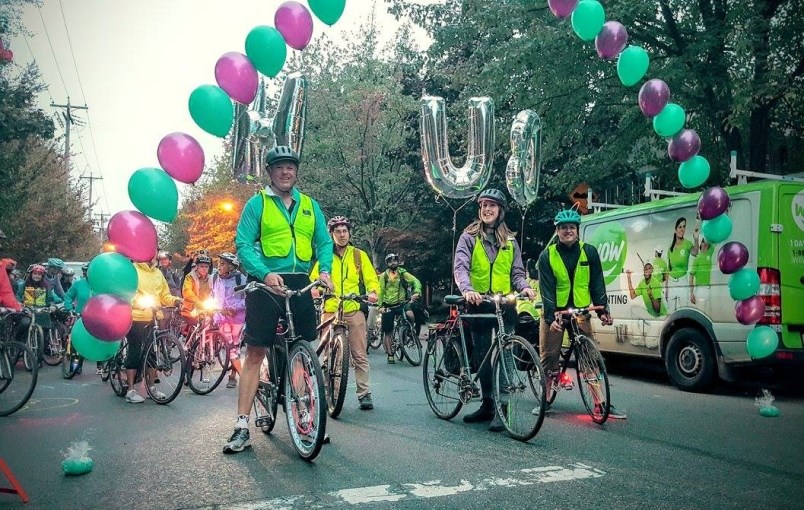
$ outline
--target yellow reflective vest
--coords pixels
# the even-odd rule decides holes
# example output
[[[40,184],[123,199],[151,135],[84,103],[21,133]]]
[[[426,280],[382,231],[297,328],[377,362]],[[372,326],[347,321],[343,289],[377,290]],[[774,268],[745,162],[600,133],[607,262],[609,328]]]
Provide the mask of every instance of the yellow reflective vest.
[[[261,221],[261,243],[263,252],[266,257],[287,257],[295,245],[295,256],[304,263],[311,260],[313,252],[313,238],[315,227],[315,214],[312,199],[301,192],[294,221],[290,224],[285,213],[279,207],[274,199],[263,190],[263,209]]]
[[[499,249],[495,261],[491,263],[483,246],[482,240],[478,236],[473,250],[470,269],[470,281],[473,289],[480,294],[489,292],[506,294],[511,292],[512,288],[511,279],[511,273],[514,261],[514,247],[512,241],[508,240],[504,246]]]
[[[575,307],[585,307],[591,305],[591,294],[589,289],[590,281],[590,270],[586,254],[583,248],[585,243],[579,241],[580,254],[576,268],[574,268],[574,276],[572,288],[573,303]],[[563,308],[567,306],[569,300],[570,290],[570,279],[568,271],[557,249],[557,245],[553,244],[548,249],[550,266],[556,278],[556,307]]]

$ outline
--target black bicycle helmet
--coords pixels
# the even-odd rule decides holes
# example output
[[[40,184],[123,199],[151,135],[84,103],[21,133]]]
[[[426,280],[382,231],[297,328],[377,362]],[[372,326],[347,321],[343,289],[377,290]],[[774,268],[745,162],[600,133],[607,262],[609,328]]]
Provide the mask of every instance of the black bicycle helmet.
[[[195,263],[196,265],[205,263],[211,266],[212,264],[212,260],[208,255],[204,254],[200,254],[195,258]]]
[[[299,155],[288,146],[276,146],[269,150],[266,156],[266,165],[270,166],[276,163],[284,161],[290,161],[294,163],[298,166],[299,164]]]
[[[349,229],[351,229],[352,225],[350,221],[347,217],[343,216],[334,216],[327,222],[328,229],[330,233],[338,226],[345,225]]]
[[[490,200],[495,202],[501,207],[506,210],[507,206],[507,201],[503,192],[497,189],[491,188],[481,192],[478,196],[477,202],[484,200]]]

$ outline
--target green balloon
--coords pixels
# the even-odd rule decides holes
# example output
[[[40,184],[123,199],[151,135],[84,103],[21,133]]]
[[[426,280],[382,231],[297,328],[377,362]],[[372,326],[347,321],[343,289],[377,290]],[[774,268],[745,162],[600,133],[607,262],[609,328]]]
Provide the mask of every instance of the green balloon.
[[[624,51],[620,53],[617,63],[617,70],[618,76],[622,84],[626,86],[632,86],[639,82],[644,76],[648,69],[650,61],[649,56],[647,51],[641,47],[632,45],[627,47]]]
[[[72,345],[81,356],[91,361],[102,362],[110,359],[116,354],[120,347],[120,340],[108,342],[97,339],[88,332],[83,324],[83,320],[79,319],[73,326],[71,334]]]
[[[767,326],[760,326],[755,328],[749,333],[746,344],[747,351],[750,356],[755,359],[759,359],[767,357],[774,353],[778,347],[779,339],[778,334],[771,328]]]
[[[91,290],[96,294],[113,294],[130,301],[135,295],[138,283],[138,277],[136,269],[130,260],[119,253],[107,252],[96,256],[90,263],[87,274]]]
[[[708,178],[710,174],[710,165],[707,159],[701,156],[697,155],[682,163],[679,167],[678,174],[679,180],[684,187],[689,189],[701,186]]]
[[[189,108],[191,116],[199,127],[210,134],[223,138],[228,134],[232,127],[234,111],[231,99],[220,87],[213,85],[203,85],[196,88],[189,97]]]
[[[605,11],[602,5],[597,0],[581,0],[571,15],[571,24],[574,31],[579,38],[585,41],[592,41],[601,31],[605,22]]]
[[[653,118],[653,126],[656,133],[662,137],[669,138],[677,134],[684,127],[685,119],[685,113],[682,107],[675,103],[668,103],[659,114]]]
[[[246,54],[257,70],[266,76],[273,77],[277,76],[283,67],[287,56],[287,47],[284,39],[280,32],[272,27],[263,25],[256,27],[250,31],[246,38],[245,45],[245,50]],[[321,3],[329,3],[325,1]]]
[[[323,22],[328,25],[331,26],[335,24],[344,12],[345,6],[345,0],[309,0],[308,4],[313,13]]]
[[[145,215],[157,220],[165,222],[171,222],[176,218],[178,207],[178,191],[174,180],[163,170],[156,168],[144,168],[138,170],[130,177],[128,185],[128,194],[135,207]]]
[[[749,268],[742,268],[731,276],[728,284],[731,298],[737,301],[743,300],[755,295],[759,291],[760,280],[756,271]]]
[[[704,238],[710,245],[720,243],[726,240],[731,235],[733,224],[732,226],[732,221],[727,214],[722,214],[710,220],[704,220],[701,225],[701,232]]]

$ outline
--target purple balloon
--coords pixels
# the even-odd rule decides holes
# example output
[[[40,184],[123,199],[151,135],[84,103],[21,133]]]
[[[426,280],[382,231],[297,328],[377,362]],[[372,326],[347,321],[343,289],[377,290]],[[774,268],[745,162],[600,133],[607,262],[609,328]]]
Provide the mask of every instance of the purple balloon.
[[[722,187],[712,187],[703,191],[698,202],[698,212],[701,220],[710,220],[724,213],[729,208],[730,200],[728,193]]]
[[[311,39],[313,31],[313,23],[312,16],[306,7],[299,3],[294,1],[287,1],[280,5],[275,14],[274,20],[276,28],[282,35],[289,46],[298,50],[303,50],[309,43]]]
[[[135,262],[146,262],[152,260],[157,254],[157,232],[151,220],[138,211],[127,210],[119,212],[112,216],[107,227],[108,240],[115,246],[115,251],[131,259]]]
[[[671,160],[675,162],[683,162],[688,160],[699,153],[701,143],[700,138],[694,130],[689,129],[685,129],[670,139],[668,146],[668,154]]]
[[[644,84],[641,88],[638,97],[639,106],[643,114],[648,117],[653,117],[659,114],[668,103],[670,96],[670,90],[667,84],[663,81],[659,79],[651,79]]]
[[[557,18],[562,19],[568,18],[572,13],[575,9],[578,3],[578,0],[548,0],[548,5],[551,11]]]
[[[735,316],[740,323],[746,325],[755,324],[763,318],[765,313],[765,304],[760,296],[753,296],[737,302],[735,306]]]
[[[236,52],[228,52],[219,58],[215,66],[215,77],[218,84],[232,99],[242,104],[250,104],[254,99],[256,95],[258,84],[258,75],[256,69],[246,55]]]
[[[719,250],[717,258],[719,267],[722,273],[727,274],[732,274],[738,271],[748,263],[749,253],[747,247],[739,242],[733,241],[724,244]]]
[[[602,29],[595,39],[595,46],[599,57],[603,59],[612,59],[618,56],[627,45],[628,35],[626,28],[619,21],[609,21],[604,24]]]
[[[87,331],[93,336],[100,340],[111,341],[119,340],[127,334],[132,324],[132,309],[130,304],[122,297],[110,294],[99,294],[90,298],[82,312],[83,323]]]
[[[196,182],[200,177],[204,167],[205,159],[204,153],[198,141],[191,136],[180,132],[175,132],[165,136],[158,145],[157,156],[161,167],[172,177],[178,181],[189,184]]]

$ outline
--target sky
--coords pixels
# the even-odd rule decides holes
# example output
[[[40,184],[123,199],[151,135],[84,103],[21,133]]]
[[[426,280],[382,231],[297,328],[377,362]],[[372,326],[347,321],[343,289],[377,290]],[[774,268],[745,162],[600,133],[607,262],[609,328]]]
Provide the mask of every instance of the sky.
[[[273,25],[274,13],[283,0],[149,0],[127,1],[101,0],[43,0],[41,7],[27,6],[21,19],[31,35],[10,40],[15,62],[22,65],[35,60],[49,89],[39,97],[39,106],[49,113],[59,112],[50,103],[65,104],[69,95],[71,105],[89,106],[89,111],[75,110],[74,116],[84,121],[84,126],[71,127],[71,146],[73,177],[93,175],[104,179],[93,183],[94,213],[113,214],[121,210],[134,209],[127,192],[128,179],[138,168],[159,167],[156,152],[159,141],[167,134],[178,131],[194,136],[203,147],[207,164],[223,152],[222,140],[204,132],[191,119],[187,105],[189,94],[200,84],[215,84],[214,65],[219,57],[230,50],[244,53],[245,36],[257,25]],[[325,33],[332,40],[343,39],[368,19],[372,6],[370,0],[347,0],[344,14],[332,28],[314,18],[313,40]],[[374,8],[385,37],[392,38],[399,25],[387,12],[384,0],[377,0]],[[63,136],[65,130],[57,122],[57,136]],[[288,48],[288,60],[295,50]],[[178,183],[180,192],[186,185]]]

